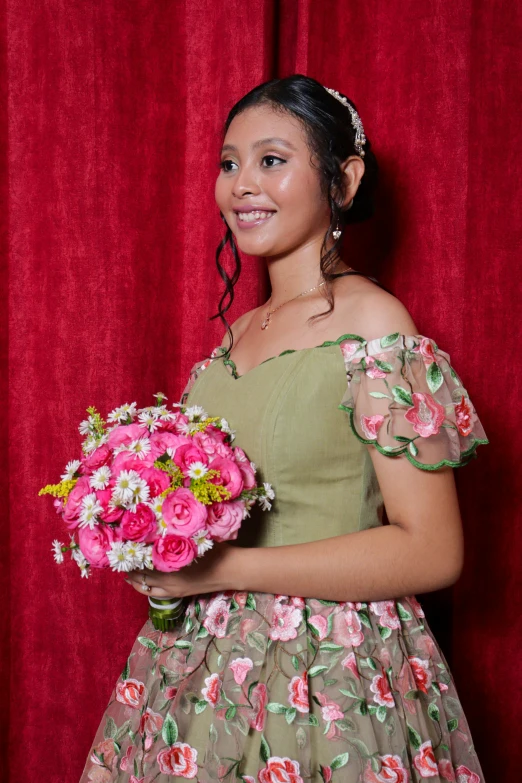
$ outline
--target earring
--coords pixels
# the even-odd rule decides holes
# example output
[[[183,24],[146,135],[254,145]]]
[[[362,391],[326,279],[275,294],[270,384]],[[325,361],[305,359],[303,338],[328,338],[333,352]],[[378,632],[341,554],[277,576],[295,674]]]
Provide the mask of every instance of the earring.
[[[342,233],[342,230],[341,230],[339,221],[338,220],[336,229],[332,232],[332,236],[336,242],[340,237]]]

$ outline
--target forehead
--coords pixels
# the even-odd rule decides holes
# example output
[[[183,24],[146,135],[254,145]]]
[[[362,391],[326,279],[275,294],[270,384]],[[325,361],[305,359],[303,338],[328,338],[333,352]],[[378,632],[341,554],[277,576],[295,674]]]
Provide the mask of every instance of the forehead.
[[[274,144],[278,141],[286,141],[296,152],[306,148],[306,138],[300,122],[288,112],[277,111],[268,105],[261,105],[248,108],[233,119],[226,134],[223,145],[223,149],[229,149],[233,147],[246,149],[255,146],[260,146],[260,142],[265,139],[272,139]]]

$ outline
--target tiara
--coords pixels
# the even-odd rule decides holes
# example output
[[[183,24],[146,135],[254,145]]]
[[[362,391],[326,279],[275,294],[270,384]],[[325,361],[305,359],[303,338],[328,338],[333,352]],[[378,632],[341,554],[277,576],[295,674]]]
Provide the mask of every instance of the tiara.
[[[355,132],[355,140],[354,145],[358,154],[363,158],[365,154],[363,147],[366,141],[364,130],[360,117],[355,109],[345,97],[341,96],[339,92],[323,85],[324,89],[325,89],[345,106],[349,109],[351,116],[351,122]]]

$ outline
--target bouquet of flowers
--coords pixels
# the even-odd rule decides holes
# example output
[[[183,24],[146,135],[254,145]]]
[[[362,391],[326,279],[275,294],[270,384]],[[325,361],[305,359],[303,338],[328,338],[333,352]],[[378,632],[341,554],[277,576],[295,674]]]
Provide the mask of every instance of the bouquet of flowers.
[[[43,486],[38,495],[49,494],[55,498],[54,505],[70,532],[68,545],[54,539],[52,546],[55,562],[62,563],[68,550],[83,576],[87,578],[92,568],[109,568],[119,572],[137,569],[155,569],[166,572],[177,571],[187,566],[217,543],[237,538],[239,528],[257,500],[264,510],[270,510],[274,493],[269,483],[256,484],[256,467],[240,447],[231,445],[235,435],[224,418],[208,416],[201,406],[186,407],[176,402],[168,409],[165,395],[157,392],[155,405],[137,409],[136,403],[122,405],[111,412],[105,421],[94,407],[87,408],[89,417],[80,423],[79,432],[84,436],[81,459],[69,461],[59,484]],[[160,599],[149,597],[149,615],[158,630],[170,630],[183,610],[184,599]]]

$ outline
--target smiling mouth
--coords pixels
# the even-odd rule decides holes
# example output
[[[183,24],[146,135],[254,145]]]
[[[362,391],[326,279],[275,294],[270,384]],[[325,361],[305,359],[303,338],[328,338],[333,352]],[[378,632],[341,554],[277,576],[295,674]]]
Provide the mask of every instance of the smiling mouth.
[[[239,225],[245,225],[260,224],[268,221],[276,212],[257,211],[255,212],[236,212],[236,217]]]

